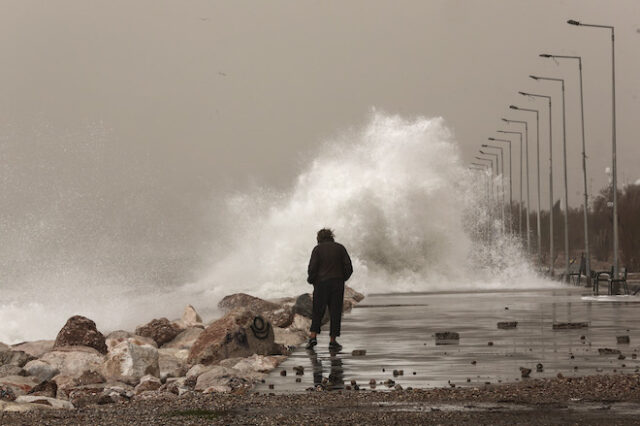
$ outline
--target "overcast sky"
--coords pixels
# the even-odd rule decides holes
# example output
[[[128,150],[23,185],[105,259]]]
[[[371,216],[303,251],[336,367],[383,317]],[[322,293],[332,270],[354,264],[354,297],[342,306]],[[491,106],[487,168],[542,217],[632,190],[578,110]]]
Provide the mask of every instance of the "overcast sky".
[[[178,251],[202,231],[198,220],[211,197],[254,183],[285,189],[323,139],[367,122],[371,108],[405,116],[442,116],[455,133],[466,161],[471,161],[480,144],[498,129],[507,129],[499,118],[531,119],[530,165],[535,183],[535,122],[532,115],[509,111],[508,104],[541,109],[542,200],[546,200],[548,148],[546,104],[516,95],[521,90],[554,95],[555,196],[561,196],[561,91],[558,83],[530,81],[529,73],[566,78],[567,132],[570,204],[580,204],[581,176],[577,65],[537,57],[540,52],[583,56],[586,135],[591,189],[596,192],[608,182],[604,169],[611,164],[611,97],[610,40],[608,30],[567,26],[566,19],[616,26],[616,56],[619,183],[633,182],[640,178],[639,110],[640,99],[640,1],[489,0],[468,1],[177,1],[137,0],[92,2],[63,0],[50,1],[2,0],[0,18],[0,151],[2,166],[2,224],[6,251],[29,245],[35,234],[54,246],[47,234],[86,232],[90,237],[86,250],[100,244],[101,234],[120,232],[126,240],[171,241]]]

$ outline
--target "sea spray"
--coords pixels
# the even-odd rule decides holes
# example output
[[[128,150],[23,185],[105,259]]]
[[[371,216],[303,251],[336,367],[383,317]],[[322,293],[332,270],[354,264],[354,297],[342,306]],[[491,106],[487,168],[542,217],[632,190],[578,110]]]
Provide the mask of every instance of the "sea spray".
[[[477,174],[466,169],[453,136],[441,118],[418,118],[410,120],[375,112],[366,126],[321,144],[313,160],[309,161],[288,191],[280,192],[265,187],[215,198],[219,207],[214,222],[217,247],[208,257],[210,266],[193,282],[175,285],[161,285],[153,280],[153,270],[146,275],[119,273],[103,259],[100,263],[68,263],[34,264],[30,276],[13,277],[0,302],[0,341],[7,343],[44,338],[52,339],[69,316],[76,314],[88,316],[104,331],[132,327],[155,317],[178,317],[185,304],[193,304],[209,319],[217,314],[215,305],[225,295],[240,291],[267,298],[296,295],[311,289],[306,282],[306,267],[317,229],[327,226],[333,228],[339,241],[347,247],[352,257],[355,272],[349,284],[364,292],[418,292],[444,290],[538,287],[549,284],[536,276],[522,254],[520,241],[503,233],[493,202],[487,200],[486,188]]]

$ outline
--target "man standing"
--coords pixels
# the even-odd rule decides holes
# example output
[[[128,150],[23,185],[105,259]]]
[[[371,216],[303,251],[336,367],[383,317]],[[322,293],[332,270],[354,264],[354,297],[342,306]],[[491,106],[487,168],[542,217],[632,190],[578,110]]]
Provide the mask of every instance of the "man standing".
[[[341,351],[342,347],[335,339],[340,333],[345,281],[349,279],[353,271],[351,260],[344,246],[334,241],[334,235],[332,229],[324,228],[317,232],[317,243],[312,252],[308,268],[308,276],[307,281],[314,286],[313,299],[312,322],[310,329],[310,338],[305,348],[312,349],[317,343],[317,335],[321,330],[321,321],[327,306],[330,314],[330,337],[329,350],[335,352]]]

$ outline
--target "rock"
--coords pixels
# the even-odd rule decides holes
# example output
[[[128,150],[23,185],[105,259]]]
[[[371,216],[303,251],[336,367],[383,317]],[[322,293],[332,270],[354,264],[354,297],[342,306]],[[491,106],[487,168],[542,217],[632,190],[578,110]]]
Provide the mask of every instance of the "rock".
[[[605,348],[599,348],[598,351],[600,355],[620,355],[621,353],[621,351],[617,349]]]
[[[177,326],[182,329],[193,328],[205,328],[201,317],[194,307],[191,305],[187,305],[184,310],[180,320],[174,321]]]
[[[280,373],[281,376],[286,376],[287,374],[286,370],[281,370]]]
[[[512,321],[510,322],[498,322],[497,324],[497,328],[500,329],[513,329],[517,328],[518,321]]]
[[[391,379],[387,379],[384,383],[388,388],[395,386],[395,381]]]
[[[106,381],[104,377],[99,373],[95,371],[86,371],[76,379],[75,383],[80,386],[87,385],[100,384]]]
[[[149,374],[158,377],[160,374],[158,349],[154,346],[143,342],[135,338],[128,338],[128,339],[116,345],[110,350],[106,360],[100,370],[101,374],[108,380],[113,380],[135,385],[144,376]]]
[[[137,327],[134,334],[153,339],[156,343],[158,347],[173,340],[182,331],[179,326],[171,322],[166,318],[162,318],[158,319],[154,319],[145,325]]]
[[[73,409],[75,408],[71,402],[62,400],[48,397],[40,396],[26,395],[28,396],[20,396],[16,398],[16,403],[26,403],[41,404],[49,406],[55,409]]]
[[[115,346],[120,343],[129,339],[129,338],[133,338],[137,340],[141,344],[147,344],[152,346],[157,347],[157,343],[153,339],[149,337],[140,336],[130,332],[122,330],[119,330],[112,332],[107,336],[105,340],[108,350],[110,350]]]
[[[444,345],[459,344],[459,334],[456,332],[450,332],[439,332],[435,333],[436,345]]]
[[[9,350],[7,351],[0,352],[0,366],[5,365],[11,365],[15,366],[22,367],[28,362],[35,358],[22,351]]]
[[[538,363],[536,367],[536,371],[539,372],[543,372],[543,365],[544,364]]]
[[[176,349],[190,349],[203,331],[203,328],[193,327],[189,327],[184,330],[177,335],[174,339],[167,343],[162,346],[163,348]]]
[[[290,328],[284,328],[276,327],[273,329],[274,333],[274,342],[287,346],[291,346],[295,347],[304,342],[305,342],[308,337],[308,332]]]
[[[45,354],[39,360],[46,363],[58,370],[60,374],[75,378],[79,377],[87,371],[97,371],[106,358],[94,348],[84,346],[71,346],[69,347],[59,347],[55,350]]]
[[[495,344],[491,341],[490,341],[486,344],[489,346],[493,346]]]
[[[11,348],[10,346],[5,344],[1,342],[0,343],[0,352],[11,350]]]
[[[621,336],[616,336],[617,342],[619,344],[629,344],[630,342],[630,338],[628,335],[625,335]]]
[[[200,375],[199,375],[194,389],[197,391],[215,392],[226,391],[243,386],[248,383],[246,380],[238,376],[238,371],[234,369],[230,369],[222,366],[216,366],[211,369]]]
[[[207,371],[211,370],[214,366],[209,365],[197,364],[196,364],[189,369],[186,374],[186,378],[189,379],[193,379],[195,380],[199,376]],[[230,368],[232,367],[227,367]]]
[[[394,387],[395,390],[399,391],[403,390],[403,388],[401,384],[396,384]]]
[[[189,351],[182,349],[168,349],[162,348],[158,350],[159,357],[158,361],[160,372],[160,378],[163,380],[170,377],[181,377],[185,375],[188,369],[185,361]]]
[[[34,376],[40,381],[44,381],[49,380],[59,373],[58,369],[50,364],[41,360],[32,360],[27,363],[24,367],[25,372],[30,376]]]
[[[46,353],[52,350],[55,342],[54,340],[37,340],[39,341],[28,342],[24,342],[11,346],[12,350],[17,351],[23,351],[32,357],[39,358]]]
[[[191,348],[188,360],[188,364],[212,364],[224,359],[234,357],[246,357],[254,354],[265,355],[278,355],[282,349],[274,343],[274,335],[272,325],[250,310],[242,308],[230,312],[222,318],[210,324],[198,338]]]
[[[13,395],[18,396],[27,394],[31,389],[35,387],[38,383],[37,379],[32,377],[18,376],[8,376],[0,378],[0,388],[9,389]]]
[[[134,392],[137,396],[143,392],[148,391],[154,391],[159,389],[162,385],[160,379],[154,376],[150,375],[146,375],[141,378],[139,384],[135,387]]]
[[[239,308],[244,308],[261,315],[275,327],[287,327],[292,323],[294,313],[292,308],[287,305],[280,305],[243,293],[239,293],[227,296],[220,301],[218,306],[226,313]]]
[[[313,299],[311,294],[306,293],[299,296],[298,297],[292,309],[294,314],[300,315],[307,318],[311,319],[312,315]],[[321,324],[325,324],[329,322],[329,314],[328,309],[326,309],[322,319]]]
[[[588,322],[568,322],[564,323],[553,323],[552,328],[554,330],[576,329],[584,328],[588,328]]]
[[[305,333],[305,339],[308,334],[311,324],[311,319],[301,315],[295,313],[292,324],[290,325],[288,329],[301,331]]]
[[[356,349],[358,350],[353,350],[351,355],[354,356],[365,356],[366,354],[366,350],[362,349]]]
[[[352,288],[350,287],[345,285],[344,298],[353,300],[356,303],[358,303],[364,299],[365,297],[363,294],[356,291]]]
[[[243,373],[247,373],[253,371],[263,373],[269,372],[277,367],[286,357],[280,356],[267,356],[255,354],[251,356],[240,360],[233,365],[232,368]]]
[[[564,378],[564,375],[563,374],[559,372],[556,377],[561,380],[565,379]]]
[[[532,370],[528,368],[522,367],[520,367],[521,376],[522,378],[526,378],[530,377],[530,374]]]
[[[0,377],[13,376],[13,375],[22,376],[27,375],[25,370],[22,368],[15,365],[8,364],[0,366]]]
[[[68,319],[66,323],[58,334],[54,344],[54,349],[59,347],[68,346],[84,346],[91,347],[103,354],[107,354],[107,347],[105,343],[105,337],[97,330],[95,322],[83,316],[77,315]]]
[[[618,360],[622,360],[626,359],[625,355],[621,354],[618,356]]]
[[[51,398],[56,398],[58,388],[56,382],[47,380],[40,383],[31,389],[27,394],[29,395],[50,397]]]
[[[304,367],[302,366],[294,366],[293,369],[295,371],[296,375],[300,375],[298,376],[304,375]]]

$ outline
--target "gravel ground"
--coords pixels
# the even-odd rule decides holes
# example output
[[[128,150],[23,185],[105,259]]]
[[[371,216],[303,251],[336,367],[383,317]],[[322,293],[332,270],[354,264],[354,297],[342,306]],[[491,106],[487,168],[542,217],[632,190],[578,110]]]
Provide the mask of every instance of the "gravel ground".
[[[370,390],[325,392],[317,391],[300,394],[257,394],[253,391],[242,394],[190,394],[179,397],[165,397],[65,411],[42,410],[26,413],[0,413],[0,424],[37,425],[75,425],[79,424],[106,425],[138,424],[142,425],[265,424],[421,424],[425,423],[456,424],[640,424],[640,375],[600,375],[577,378],[564,378],[529,380],[516,384],[489,385],[478,388],[446,388],[375,392]]]

